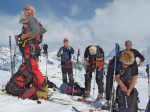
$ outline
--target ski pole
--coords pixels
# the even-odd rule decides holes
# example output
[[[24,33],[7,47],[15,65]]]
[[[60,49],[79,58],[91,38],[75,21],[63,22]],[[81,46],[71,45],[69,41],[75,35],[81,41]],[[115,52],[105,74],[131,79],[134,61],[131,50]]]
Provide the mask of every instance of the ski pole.
[[[15,67],[16,67],[16,47],[18,46],[15,44],[15,48],[14,48],[14,55],[13,55],[13,72],[15,72]],[[14,73],[13,74],[14,74]]]
[[[11,36],[9,36],[9,43],[10,51],[10,55],[11,67],[11,75],[13,75],[13,68],[12,55],[12,45],[11,40]]]
[[[128,108],[127,96],[125,94],[125,107]]]
[[[149,64],[147,64],[146,67],[146,71],[148,75],[148,95],[150,99],[150,76],[149,72],[150,68],[149,70]]]
[[[111,92],[111,101],[110,108],[110,112],[112,111],[114,101],[113,101],[115,98],[115,86],[114,88],[115,84],[114,85],[115,81],[114,79],[117,66],[117,55],[119,51],[119,46],[116,42],[115,49],[115,54],[114,65],[114,69],[113,80],[113,84]]]
[[[46,58],[46,64],[45,64],[46,66],[45,71],[46,69],[45,73],[46,72],[45,74],[46,80],[47,83],[48,79],[47,71],[48,67],[48,46],[49,45],[45,44],[43,46],[42,44],[43,51],[44,49],[43,53]]]
[[[76,79],[77,67],[78,61],[79,63],[80,50],[81,49],[78,49],[77,58],[75,68],[75,72],[73,85],[72,94],[72,99],[74,95],[74,85],[75,87],[74,83]]]
[[[92,99],[92,106],[94,104],[94,100],[95,92],[95,88],[96,78],[97,68],[95,68],[95,75],[94,79],[93,92],[92,97],[93,101]]]

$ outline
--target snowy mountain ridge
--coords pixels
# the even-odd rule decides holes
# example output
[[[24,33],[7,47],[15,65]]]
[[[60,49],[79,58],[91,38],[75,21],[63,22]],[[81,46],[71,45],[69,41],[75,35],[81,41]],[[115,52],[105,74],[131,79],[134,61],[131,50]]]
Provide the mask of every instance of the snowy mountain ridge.
[[[41,112],[44,108],[44,112],[74,112],[71,107],[74,106],[80,109],[81,110],[86,110],[91,107],[88,105],[73,101],[72,100],[72,104],[68,106],[61,105],[51,102],[42,101],[42,103],[41,105],[37,105],[37,103],[33,101],[29,100],[23,100],[16,98],[18,97],[6,96],[1,96],[0,94],[0,106],[4,108],[0,108],[0,112]],[[43,55],[40,57],[39,66],[43,74],[48,76],[49,80],[56,84],[59,87],[62,83],[62,78],[60,66],[60,60],[57,56],[57,52],[49,52],[49,56],[47,70],[48,70],[46,75],[46,57],[43,56]],[[145,96],[149,96],[147,94],[147,78],[142,78],[147,76],[145,75],[147,74],[143,73],[140,75],[143,76],[139,78],[137,85],[137,89],[138,89],[141,102],[140,105],[141,108],[145,108],[147,101],[148,97]],[[6,66],[4,63],[0,63],[0,66],[6,67],[7,65],[7,68],[10,63],[10,58],[9,49],[4,47],[0,47],[0,59],[3,59],[6,64],[7,62]],[[79,60],[81,69],[82,70],[78,69],[77,71],[76,78],[76,82],[80,83],[81,86],[84,87],[84,81],[85,79],[84,74],[85,72],[83,68],[83,60],[82,55]],[[10,72],[2,70],[0,70],[0,74],[1,76],[0,81],[0,85],[4,84],[5,85],[9,80],[11,76]],[[54,97],[69,99],[71,99],[71,96],[70,96],[63,94],[54,94]],[[17,60],[21,60],[21,56],[18,52],[17,55]],[[73,57],[73,60],[75,63],[76,59],[76,53]],[[96,86],[96,89],[95,99],[96,98],[98,91]],[[22,63],[19,61],[17,61],[17,65],[18,66]],[[142,71],[144,72],[145,71],[145,67],[142,67]],[[92,82],[92,86],[93,88],[94,81],[93,79]],[[16,66],[16,71],[17,69],[17,67]],[[9,109],[8,107],[9,105]]]
[[[11,67],[10,52],[9,48],[5,47],[2,47],[1,45],[0,50],[0,70],[9,71],[10,71],[11,68],[9,67]],[[54,64],[59,63],[58,67],[60,67],[60,59],[61,58],[57,57],[57,52],[53,51],[55,52],[49,52],[48,60],[48,64],[51,65],[56,65]],[[150,47],[149,47],[147,48],[146,48],[142,50],[141,51],[141,52],[145,57],[146,60],[144,65],[149,64],[150,64]],[[22,62],[21,53],[20,55],[19,51],[17,51],[16,58],[15,63],[16,61],[16,71],[17,69],[20,65]],[[84,70],[84,60],[82,56],[80,56],[79,59],[79,63],[77,65],[77,69],[80,71]],[[111,59],[114,55],[115,50],[113,49],[110,53],[106,54],[105,58],[105,62],[106,66],[105,68],[107,68],[107,64],[110,58]],[[145,74],[145,66],[141,67],[140,66],[139,71],[140,76],[141,74]],[[73,65],[75,66],[73,66],[75,69],[76,58],[76,54],[74,54],[73,57]],[[46,60],[43,55],[39,58],[43,60],[39,60],[42,61]],[[14,53],[12,50],[12,57]],[[142,76],[145,77],[147,76]],[[122,47],[121,49],[123,49]]]

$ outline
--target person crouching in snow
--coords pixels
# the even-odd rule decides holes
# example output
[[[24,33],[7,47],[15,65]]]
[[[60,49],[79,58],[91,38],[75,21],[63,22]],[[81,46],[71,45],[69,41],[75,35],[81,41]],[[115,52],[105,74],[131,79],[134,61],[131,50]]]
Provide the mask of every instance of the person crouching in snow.
[[[104,90],[103,76],[104,72],[103,66],[104,64],[104,52],[102,48],[98,46],[92,45],[90,46],[88,46],[85,51],[84,56],[84,58],[86,66],[85,82],[85,93],[83,97],[86,98],[90,96],[91,86],[92,73],[95,71],[96,71],[96,77],[93,78],[96,78],[96,82],[98,86],[98,93],[97,100],[98,100],[102,99]]]
[[[117,112],[137,112],[138,110],[138,93],[135,87],[136,84],[138,79],[138,74],[136,73],[136,69],[131,65],[134,64],[135,60],[134,55],[131,51],[124,51],[121,53],[120,62],[118,65],[115,75],[115,80],[118,84],[116,91],[116,102],[118,106],[117,108]]]
[[[64,46],[60,48],[57,54],[58,57],[61,57],[61,65],[62,77],[63,83],[67,83],[68,82],[67,79],[67,73],[69,78],[69,83],[73,84],[74,83],[73,72],[72,62],[71,57],[72,59],[72,54],[74,54],[74,49],[70,46],[69,45],[69,40],[66,38],[64,38],[64,42],[63,40]]]

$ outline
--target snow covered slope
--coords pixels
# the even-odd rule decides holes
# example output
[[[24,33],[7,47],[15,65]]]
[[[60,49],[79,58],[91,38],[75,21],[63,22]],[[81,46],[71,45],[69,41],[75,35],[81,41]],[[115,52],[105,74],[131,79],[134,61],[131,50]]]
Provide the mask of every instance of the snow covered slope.
[[[71,105],[62,105],[50,102],[44,101],[42,101],[42,104],[38,104],[34,101],[28,100],[22,100],[15,97],[4,95],[0,95],[0,112],[75,112],[72,110],[72,106],[74,106],[80,109],[81,110],[86,110],[89,108],[91,108],[91,106],[84,104],[71,100]],[[51,52],[49,53],[48,68],[48,78],[53,82],[59,87],[61,85],[62,81],[60,67],[60,62],[56,55],[56,52]],[[140,108],[145,108],[148,99],[147,84],[147,78],[146,78],[142,76],[146,76],[144,67],[142,67],[141,70],[141,78],[139,78],[137,85],[141,102],[140,103]],[[84,85],[84,70],[82,66],[83,60],[84,59],[80,58],[80,65],[78,70],[77,73],[76,81],[80,83],[83,87]],[[0,70],[0,87],[3,87],[1,86],[7,83],[7,82],[10,78],[10,72],[8,71]],[[45,57],[42,56],[40,59],[39,65],[41,70],[44,75],[46,75],[46,65]],[[0,51],[1,52],[3,53],[5,52],[5,54],[1,55],[1,53],[0,54],[1,59],[5,58],[4,59],[4,63],[6,60],[6,63],[10,62],[9,58],[9,49],[3,48],[4,50]],[[71,99],[71,96],[66,95],[62,94],[54,94],[55,97],[58,97],[67,99]],[[22,59],[20,58],[19,57],[21,56],[18,55],[18,60]],[[98,94],[95,94],[95,98],[97,95]],[[17,65],[19,66],[19,61]],[[93,85],[93,80],[92,82],[92,87]],[[97,88],[96,91],[95,93],[97,93]],[[75,62],[75,58],[74,56],[74,60]],[[0,66],[4,64],[0,64],[0,65]],[[4,51],[8,50],[7,52]]]

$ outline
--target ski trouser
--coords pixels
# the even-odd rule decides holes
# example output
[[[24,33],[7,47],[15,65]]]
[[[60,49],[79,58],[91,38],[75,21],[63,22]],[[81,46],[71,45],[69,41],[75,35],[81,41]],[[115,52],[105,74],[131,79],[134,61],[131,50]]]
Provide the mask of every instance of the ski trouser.
[[[119,112],[138,112],[138,101],[139,103],[138,93],[137,89],[134,88],[131,93],[130,96],[127,96],[126,93],[121,90],[120,86],[118,86],[116,92],[116,103],[118,104],[118,108],[114,108]]]
[[[33,75],[34,75],[37,81],[34,81],[35,85],[36,83],[37,88],[42,88],[44,87],[46,82],[45,83],[45,78],[41,72],[40,72],[38,64],[38,57],[40,53],[40,47],[38,46],[39,45],[33,42],[31,42],[27,44],[24,48],[24,61],[27,67],[27,70]]]
[[[74,83],[73,72],[72,61],[70,60],[71,61],[62,62],[61,65],[62,77],[63,83],[67,83],[68,82],[67,79],[67,74],[69,78],[69,83]]]
[[[87,66],[86,70],[85,79],[85,91],[86,91],[90,92],[91,90],[91,86],[92,74],[95,70],[95,66],[94,68],[90,66]],[[96,70],[96,75],[95,79],[96,77],[96,82],[98,87],[98,91],[99,93],[103,93],[104,92],[104,88],[103,75],[104,70],[102,68],[100,71]]]

